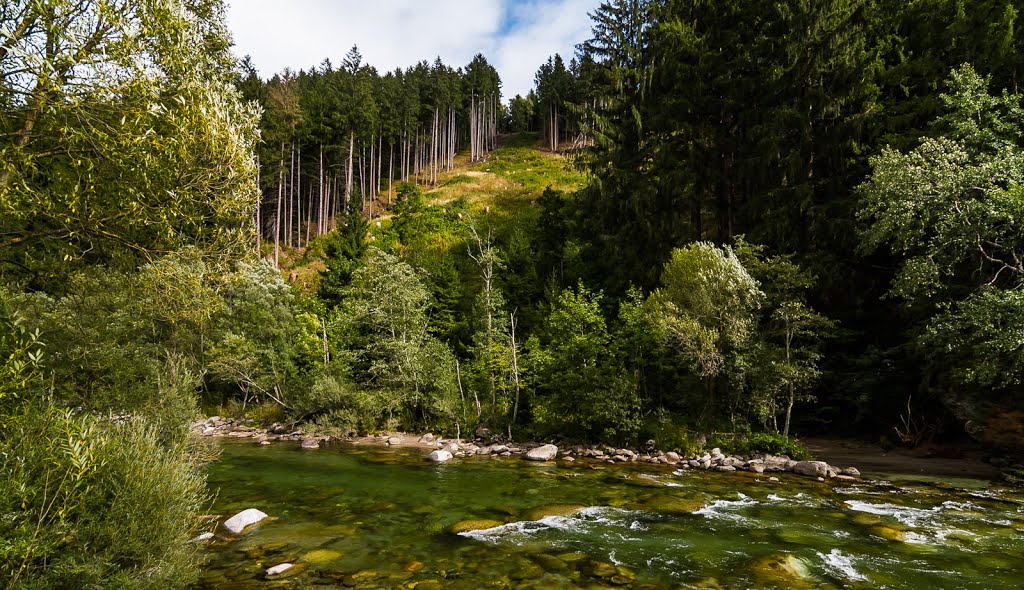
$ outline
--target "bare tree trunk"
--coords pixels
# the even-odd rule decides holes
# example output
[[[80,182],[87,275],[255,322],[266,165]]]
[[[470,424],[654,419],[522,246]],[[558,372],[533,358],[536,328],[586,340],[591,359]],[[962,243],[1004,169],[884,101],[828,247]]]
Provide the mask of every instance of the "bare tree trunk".
[[[392,200],[392,190],[393,184],[394,147],[394,141],[390,145],[389,161],[388,190],[388,198],[387,203],[390,207]]]
[[[281,142],[281,155],[279,163],[279,176],[276,208],[274,238],[274,263],[276,268],[279,268],[280,235],[281,229],[281,223],[284,171],[283,162],[284,142]]]
[[[262,258],[261,251],[261,237],[262,229],[261,210],[264,198],[260,181],[260,163],[257,155],[256,172],[257,170],[257,190],[259,197],[256,208],[255,215],[256,243],[256,247],[257,255]]]
[[[346,188],[344,198],[344,212],[347,214],[351,202],[353,186],[353,169],[354,135],[354,130],[350,132],[350,138],[348,156],[348,160],[346,180]]]
[[[323,147],[321,143],[319,151],[319,172],[318,176],[319,180],[319,193],[318,202],[317,237],[325,233],[324,226],[324,218],[326,195],[325,191],[323,167]]]
[[[515,389],[515,396],[513,410],[508,429],[508,435],[510,440],[512,440],[512,425],[516,422],[520,398],[520,385],[517,358],[516,327],[515,313],[510,313],[510,328],[512,361],[512,372]]]
[[[307,210],[306,229],[305,235],[306,241],[305,241],[307,248],[310,240],[311,230],[313,223],[313,187],[311,186],[309,190],[309,196],[306,209]]]

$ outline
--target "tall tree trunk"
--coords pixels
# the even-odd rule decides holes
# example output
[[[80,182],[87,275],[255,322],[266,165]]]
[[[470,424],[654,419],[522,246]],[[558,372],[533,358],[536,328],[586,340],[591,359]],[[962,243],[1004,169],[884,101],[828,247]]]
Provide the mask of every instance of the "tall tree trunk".
[[[344,197],[344,213],[347,214],[351,203],[353,186],[353,164],[354,142],[354,129],[350,134],[346,180],[346,187]]]
[[[318,237],[324,233],[324,223],[325,201],[326,198],[324,180],[323,161],[323,147],[321,143],[319,150],[319,173],[318,171],[319,187],[317,229],[316,235]]]
[[[378,163],[377,169],[377,173],[375,179],[376,187],[374,192],[375,196],[380,194],[380,187],[382,167],[382,157],[383,153],[382,148],[383,147],[382,140],[382,134],[378,136],[377,164]]]
[[[388,199],[387,203],[390,207],[392,200],[392,188],[394,183],[393,180],[394,150],[394,142],[392,141],[390,145],[389,156],[388,195]]]
[[[256,251],[258,256],[262,258],[261,251],[261,238],[262,228],[261,211],[264,200],[264,196],[260,181],[260,172],[261,172],[259,159],[257,155],[257,163],[256,167],[257,175],[257,189],[259,197],[255,213],[256,245]]]
[[[277,198],[275,219],[274,242],[274,260],[275,268],[279,268],[280,235],[281,231],[282,200],[283,194],[284,172],[283,158],[284,150],[284,143],[282,140],[281,147],[281,154],[279,164],[279,172]]]

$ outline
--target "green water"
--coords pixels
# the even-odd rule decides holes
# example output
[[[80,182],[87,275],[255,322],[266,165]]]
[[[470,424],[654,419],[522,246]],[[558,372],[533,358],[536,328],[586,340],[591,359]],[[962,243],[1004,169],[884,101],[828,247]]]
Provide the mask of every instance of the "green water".
[[[257,507],[275,518],[248,529],[238,539],[220,538],[211,543],[201,588],[604,588],[949,588],[994,589],[1024,587],[1024,493],[972,480],[949,482],[891,481],[822,483],[784,473],[775,484],[762,474],[689,472],[675,476],[671,467],[578,462],[572,465],[537,464],[515,459],[470,458],[439,465],[424,462],[424,451],[340,446],[307,451],[282,443],[261,447],[248,443],[224,442],[222,457],[211,469],[209,482],[218,495],[213,509],[226,517],[245,508]],[[485,519],[507,524],[459,536],[444,530],[462,519]],[[285,562],[301,564],[299,573],[285,579],[265,580],[264,569]],[[574,513],[567,505],[588,507]]]

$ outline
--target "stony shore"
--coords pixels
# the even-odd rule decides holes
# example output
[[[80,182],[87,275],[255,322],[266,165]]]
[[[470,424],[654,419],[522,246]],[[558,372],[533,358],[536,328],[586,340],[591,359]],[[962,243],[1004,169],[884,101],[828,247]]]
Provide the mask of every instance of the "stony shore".
[[[398,433],[366,437],[339,438],[306,433],[294,430],[284,425],[275,424],[268,428],[255,427],[248,421],[224,417],[214,416],[209,418],[196,420],[190,429],[199,436],[250,439],[259,444],[270,444],[275,441],[301,442],[303,449],[318,449],[322,443],[335,441],[362,444],[422,448],[425,452],[425,459],[436,462],[445,462],[453,459],[473,456],[518,457],[528,460],[574,462],[578,460],[601,461],[611,463],[631,463],[664,464],[683,470],[691,469],[724,472],[747,471],[757,473],[788,473],[820,479],[852,480],[861,476],[857,467],[836,467],[822,461],[797,461],[788,457],[765,454],[746,456],[723,454],[719,448],[686,457],[677,450],[664,451],[655,448],[654,441],[649,441],[646,449],[616,448],[604,445],[574,445],[559,448],[554,444],[489,442],[485,431],[472,442],[440,438],[431,434],[413,435]]]

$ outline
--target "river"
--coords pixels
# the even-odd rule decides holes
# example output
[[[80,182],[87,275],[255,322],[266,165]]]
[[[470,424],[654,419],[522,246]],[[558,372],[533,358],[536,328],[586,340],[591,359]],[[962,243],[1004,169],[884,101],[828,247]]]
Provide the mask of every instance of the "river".
[[[579,462],[537,464],[516,459],[470,458],[439,465],[425,462],[423,450],[337,445],[310,451],[284,443],[265,446],[224,440],[220,459],[210,467],[209,482],[216,495],[213,511],[226,517],[248,507],[258,508],[272,517],[233,538],[220,535],[202,550],[208,555],[200,588],[407,588],[416,590],[498,588],[632,588],[636,589],[719,588],[985,589],[1018,588],[1024,583],[1024,492],[982,480],[890,477],[852,482],[826,482],[780,473],[778,483],[755,473],[679,472],[668,466]],[[283,563],[297,564],[284,579],[266,580],[265,569]],[[449,532],[451,526],[468,519],[491,521],[466,526],[491,528],[460,534]]]

